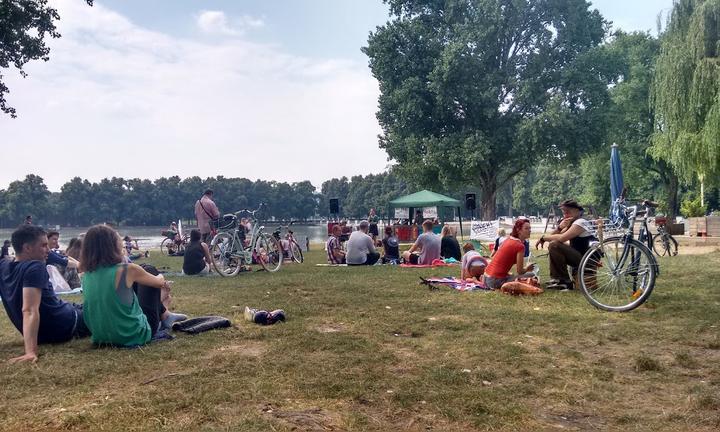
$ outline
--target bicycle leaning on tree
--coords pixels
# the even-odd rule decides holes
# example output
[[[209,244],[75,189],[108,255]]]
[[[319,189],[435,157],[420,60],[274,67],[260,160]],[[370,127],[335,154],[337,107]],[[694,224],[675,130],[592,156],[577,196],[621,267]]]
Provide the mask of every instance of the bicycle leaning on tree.
[[[582,293],[593,306],[603,310],[620,312],[633,310],[645,302],[653,291],[656,278],[659,274],[659,265],[652,251],[652,237],[648,229],[646,214],[647,209],[658,205],[646,200],[638,205],[626,206],[621,198],[615,202],[619,218],[616,222],[599,222],[597,228],[597,235],[599,242],[591,246],[580,261],[578,276]],[[637,219],[641,223],[637,238],[634,233],[634,226]],[[621,234],[603,238],[605,232],[619,232]]]
[[[261,204],[259,208],[255,210],[244,209],[232,214],[226,214],[216,222],[215,227],[219,232],[213,237],[210,246],[210,253],[214,269],[222,276],[227,277],[237,275],[243,267],[255,263],[260,264],[265,271],[274,272],[280,269],[282,262],[282,249],[278,241],[271,235],[264,231],[264,226],[260,225],[255,215],[265,206]],[[252,226],[249,231],[240,221],[240,216],[244,214],[250,216]]]

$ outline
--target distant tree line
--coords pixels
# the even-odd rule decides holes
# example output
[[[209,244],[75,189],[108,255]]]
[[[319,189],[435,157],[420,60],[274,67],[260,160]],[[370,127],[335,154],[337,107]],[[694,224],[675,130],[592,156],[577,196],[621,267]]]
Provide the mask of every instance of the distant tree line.
[[[308,181],[293,183],[220,177],[201,178],[193,177],[182,179],[176,176],[154,180],[112,178],[93,183],[76,177],[64,184],[59,192],[50,192],[41,177],[28,174],[25,179],[12,182],[6,189],[0,189],[0,228],[12,228],[23,222],[25,216],[32,215],[36,223],[48,225],[83,226],[106,222],[127,226],[163,226],[176,219],[194,220],[194,203],[207,187],[214,190],[216,202],[222,212],[229,213],[244,208],[255,209],[262,202],[267,204],[262,219],[289,220],[304,220],[330,217],[329,200],[336,197],[340,204],[340,218],[364,218],[373,207],[382,218],[394,217],[388,211],[388,201],[419,190],[419,186],[406,182],[392,169],[386,173],[337,178],[323,182],[319,191]],[[558,162],[543,162],[521,173],[498,191],[497,211],[499,215],[545,215],[551,206],[568,197],[576,198],[586,205],[591,205],[598,214],[606,214],[609,191],[608,177],[600,174],[610,170],[607,156],[588,157],[578,167],[570,167]],[[626,180],[633,185],[637,198],[658,196],[663,190],[666,178],[635,167],[644,161],[628,152],[623,155]],[[464,208],[465,193],[476,193],[479,198],[481,191],[460,184],[454,189],[437,189],[433,190],[460,200],[462,217],[481,217],[480,207],[473,213]],[[710,186],[706,192],[706,209],[720,209],[720,189]],[[688,201],[698,197],[692,187],[680,185],[678,195]],[[452,214],[444,214],[446,220]]]
[[[174,219],[194,220],[194,203],[207,188],[212,189],[221,212],[233,212],[244,208],[253,209],[265,202],[264,219],[301,220],[329,216],[328,200],[337,197],[341,203],[344,217],[363,217],[374,206],[382,213],[388,201],[409,192],[411,188],[391,172],[376,175],[345,177],[324,182],[320,192],[308,181],[292,183],[259,180],[253,181],[243,178],[212,177],[204,179],[197,177],[181,178],[176,176],[154,180],[112,178],[94,182],[75,177],[63,185],[59,192],[50,192],[41,177],[28,174],[25,179],[12,182],[6,189],[0,191],[0,227],[13,227],[21,223],[27,215],[32,215],[36,223],[69,226],[83,226],[107,222],[120,225],[165,225]]]

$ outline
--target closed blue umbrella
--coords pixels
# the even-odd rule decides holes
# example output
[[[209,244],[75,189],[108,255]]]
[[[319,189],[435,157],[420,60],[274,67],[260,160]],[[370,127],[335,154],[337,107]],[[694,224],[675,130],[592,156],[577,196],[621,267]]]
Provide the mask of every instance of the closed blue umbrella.
[[[616,222],[621,219],[620,211],[616,203],[617,198],[620,197],[623,192],[624,186],[620,156],[617,144],[613,143],[611,148],[610,171],[611,206],[610,207],[610,220]]]
[[[624,187],[622,167],[621,164],[620,156],[617,144],[614,143],[611,148],[610,171],[610,179],[611,199],[613,204],[620,195],[621,195]]]

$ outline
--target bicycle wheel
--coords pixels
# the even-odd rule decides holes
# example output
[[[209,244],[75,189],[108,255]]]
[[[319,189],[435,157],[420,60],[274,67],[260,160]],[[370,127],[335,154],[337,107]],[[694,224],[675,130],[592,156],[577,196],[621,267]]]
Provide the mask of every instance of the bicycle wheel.
[[[665,233],[657,233],[653,238],[653,249],[655,253],[659,256],[673,256],[677,255],[678,244],[676,240],[669,234]]]
[[[303,261],[303,256],[302,251],[299,245],[294,240],[290,240],[290,250],[292,257],[293,260],[297,263],[302,263]]]
[[[280,269],[283,258],[283,253],[281,245],[273,236],[263,233],[256,239],[254,250],[256,259],[261,266],[268,272],[274,272]]]
[[[166,238],[162,240],[160,247],[161,253],[165,255],[174,255],[176,252],[176,246],[173,240],[169,238]]]
[[[219,233],[212,239],[210,247],[210,253],[213,267],[220,276],[227,277],[234,276],[239,273],[241,266],[240,260],[234,252],[234,239],[232,235],[228,233]]]
[[[620,312],[629,311],[639,306],[647,300],[653,290],[657,271],[657,264],[651,251],[643,244],[636,240],[622,237],[611,237],[592,247],[585,253],[579,265],[579,274],[581,291],[588,301],[594,306],[602,310]]]

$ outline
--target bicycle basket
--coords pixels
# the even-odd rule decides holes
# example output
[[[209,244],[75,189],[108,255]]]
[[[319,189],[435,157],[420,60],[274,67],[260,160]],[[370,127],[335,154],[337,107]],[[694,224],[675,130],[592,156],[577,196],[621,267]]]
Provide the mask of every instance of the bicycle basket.
[[[232,214],[227,214],[220,218],[211,220],[211,226],[218,230],[227,230],[234,229],[237,225],[237,217]]]

